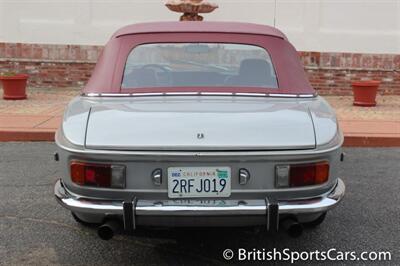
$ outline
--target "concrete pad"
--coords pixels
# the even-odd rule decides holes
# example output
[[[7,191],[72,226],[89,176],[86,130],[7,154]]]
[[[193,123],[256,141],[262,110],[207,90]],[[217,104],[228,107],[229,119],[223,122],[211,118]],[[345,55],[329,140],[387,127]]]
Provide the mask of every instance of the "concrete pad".
[[[0,128],[32,128],[37,126],[43,123],[52,118],[51,116],[40,116],[20,115],[0,115]]]
[[[400,121],[355,121],[357,120],[346,121],[340,120],[339,122],[340,126],[344,132],[349,133],[361,133],[365,135],[370,134],[399,134],[400,137]]]
[[[39,124],[36,128],[51,129],[56,129],[60,126],[62,121],[62,117],[60,116],[55,116],[57,117],[53,117],[43,123]]]

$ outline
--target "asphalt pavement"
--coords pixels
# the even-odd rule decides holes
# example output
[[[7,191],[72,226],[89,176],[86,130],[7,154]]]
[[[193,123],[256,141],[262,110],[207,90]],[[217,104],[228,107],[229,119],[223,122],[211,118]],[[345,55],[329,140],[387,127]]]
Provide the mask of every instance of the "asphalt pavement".
[[[391,251],[391,260],[384,262],[369,262],[373,264],[400,265],[400,149],[380,148],[345,148],[347,155],[341,171],[341,175],[346,184],[346,195],[343,202],[329,213],[324,223],[316,229],[306,229],[301,237],[294,239],[281,232],[274,234],[267,234],[262,228],[194,229],[161,229],[155,230],[141,229],[133,236],[118,235],[109,241],[103,241],[98,238],[95,229],[81,226],[75,222],[69,212],[57,204],[53,195],[53,185],[59,175],[57,165],[52,156],[56,146],[52,143],[0,143],[0,265],[151,265],[155,264],[182,265],[231,264],[236,262],[238,249],[268,251],[288,249],[295,252],[320,251],[327,251],[333,248],[345,252]],[[365,265],[365,261],[329,262],[314,262],[314,264],[335,265]],[[235,254],[234,259],[227,261],[222,256],[223,250],[230,248]]]

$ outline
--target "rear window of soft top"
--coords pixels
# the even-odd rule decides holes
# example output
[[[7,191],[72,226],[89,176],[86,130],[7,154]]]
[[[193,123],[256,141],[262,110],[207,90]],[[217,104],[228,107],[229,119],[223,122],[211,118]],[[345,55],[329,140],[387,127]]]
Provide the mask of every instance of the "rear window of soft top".
[[[254,45],[226,43],[156,43],[154,44],[143,44],[136,47],[131,51],[127,59],[123,76],[122,89],[148,88],[165,87],[247,87],[278,88],[278,83],[273,65],[269,54],[265,49]]]

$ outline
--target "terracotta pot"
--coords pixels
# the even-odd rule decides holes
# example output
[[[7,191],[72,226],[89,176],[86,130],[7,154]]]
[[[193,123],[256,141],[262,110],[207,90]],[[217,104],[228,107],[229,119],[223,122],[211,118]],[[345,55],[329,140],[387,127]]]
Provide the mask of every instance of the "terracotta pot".
[[[358,81],[352,82],[352,86],[354,98],[353,105],[360,106],[376,106],[376,97],[378,88],[381,82],[373,80],[368,80],[370,81]]]
[[[20,100],[25,99],[27,98],[26,91],[26,87],[28,76],[29,75],[21,74],[16,74],[18,75],[8,76],[0,76],[0,81],[2,82],[3,88],[3,99],[10,100]]]

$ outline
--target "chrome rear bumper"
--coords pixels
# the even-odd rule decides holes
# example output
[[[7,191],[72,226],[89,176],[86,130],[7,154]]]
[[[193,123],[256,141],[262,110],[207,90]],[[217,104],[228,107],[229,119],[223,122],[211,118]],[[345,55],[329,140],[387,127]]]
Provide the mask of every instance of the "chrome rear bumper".
[[[269,198],[257,200],[220,200],[210,203],[196,203],[196,200],[190,202],[171,200],[144,200],[134,198],[128,202],[124,201],[116,201],[92,199],[87,199],[72,193],[65,188],[61,180],[58,180],[55,185],[54,191],[56,198],[61,205],[71,211],[80,213],[104,215],[117,215],[123,217],[126,231],[136,227],[136,219],[140,217],[162,216],[173,217],[185,216],[189,217],[210,216],[262,216],[266,217],[268,229],[277,229],[280,215],[290,214],[317,213],[326,211],[334,207],[340,202],[344,195],[345,191],[345,186],[342,180],[338,179],[336,186],[328,193],[322,196],[314,198],[296,200],[278,201]]]

